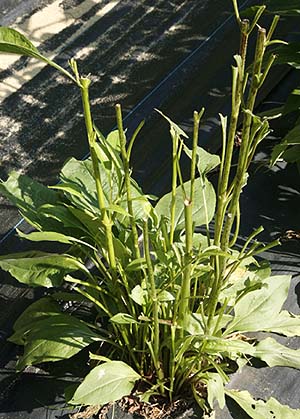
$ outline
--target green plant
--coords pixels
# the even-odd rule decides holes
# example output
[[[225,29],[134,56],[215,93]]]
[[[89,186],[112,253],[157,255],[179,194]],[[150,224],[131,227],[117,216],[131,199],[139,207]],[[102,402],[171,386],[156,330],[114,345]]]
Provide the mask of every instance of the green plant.
[[[267,113],[284,118],[293,112],[295,122],[292,128],[283,138],[280,143],[275,145],[272,151],[270,162],[273,167],[280,158],[289,163],[296,163],[300,171],[300,101],[299,97],[300,93],[299,87],[295,86],[289,95],[284,105],[273,109]],[[287,64],[298,70],[300,69],[300,46],[299,42],[292,41],[290,42],[282,42],[282,45],[274,45],[271,52],[276,55],[275,64]],[[267,10],[269,14],[277,15],[276,20],[279,16],[290,17],[294,17],[295,26],[296,24],[295,18],[300,18],[300,9],[298,1],[292,0],[280,1],[282,0],[266,0]],[[260,6],[253,6],[243,13],[245,16],[250,16],[257,12]]]
[[[286,418],[300,415],[300,411],[279,404],[275,399],[255,401],[248,393],[225,388],[230,373],[256,357],[272,366],[300,367],[300,350],[289,349],[270,337],[260,340],[246,338],[245,333],[261,331],[278,333],[287,336],[300,336],[300,317],[281,309],[287,297],[291,278],[287,276],[271,276],[269,267],[255,260],[255,256],[276,245],[278,241],[265,245],[255,239],[264,228],[256,229],[241,247],[236,246],[240,223],[239,199],[247,181],[247,172],[257,146],[269,133],[268,118],[254,115],[256,96],[266,77],[275,57],[270,55],[264,70],[261,64],[277,23],[276,17],[268,31],[258,27],[254,61],[249,74],[246,69],[248,42],[264,9],[259,7],[252,22],[240,19],[237,2],[233,1],[236,17],[241,30],[240,50],[232,70],[232,111],[229,119],[220,114],[223,143],[221,159],[198,146],[199,125],[204,111],[194,112],[194,127],[191,148],[186,133],[167,117],[173,146],[171,191],[153,204],[154,197],[145,195],[131,175],[130,159],[133,146],[142,124],[127,142],[125,135],[120,104],[116,106],[117,129],[105,137],[93,123],[89,103],[89,78],[80,76],[75,60],[70,61],[71,73],[41,55],[25,37],[12,29],[0,27],[0,50],[41,59],[62,72],[77,85],[81,93],[90,155],[88,160],[69,159],[61,170],[60,183],[53,187],[46,187],[27,177],[14,172],[0,186],[1,192],[19,208],[23,218],[37,230],[26,235],[18,230],[19,237],[33,241],[53,241],[65,245],[65,251],[60,253],[34,251],[0,256],[0,266],[21,282],[50,289],[48,295],[30,305],[16,322],[10,341],[24,346],[24,353],[16,363],[19,371],[29,365],[68,359],[89,346],[92,368],[84,380],[67,391],[67,401],[74,405],[103,405],[133,392],[146,402],[159,395],[172,401],[183,394],[192,394],[205,413],[213,409],[216,402],[223,409],[226,395],[232,398],[253,418]],[[62,301],[80,301],[90,309],[90,320],[81,320],[75,310],[72,315],[62,310]],[[232,169],[235,142],[240,121],[242,125],[241,143],[236,170]],[[184,183],[181,168],[181,157],[184,153],[190,158],[190,180]],[[219,165],[219,179],[216,193],[207,175]],[[195,226],[204,228],[205,235],[195,231]]]

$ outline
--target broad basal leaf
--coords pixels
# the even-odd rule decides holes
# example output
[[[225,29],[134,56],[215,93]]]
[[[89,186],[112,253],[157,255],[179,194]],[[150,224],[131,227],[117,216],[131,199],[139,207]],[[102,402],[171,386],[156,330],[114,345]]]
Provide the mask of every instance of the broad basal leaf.
[[[217,401],[219,405],[220,409],[223,409],[225,405],[225,399],[224,384],[222,379],[220,375],[216,373],[206,373],[205,376],[205,380],[204,380],[207,386],[207,398],[209,405],[213,410],[214,408],[214,402]]]
[[[249,343],[243,340],[237,339],[210,338],[209,338],[205,346],[205,351],[208,353],[217,355],[225,353],[231,359],[235,360],[239,354],[244,355],[255,355],[255,347]]]
[[[211,183],[204,179],[202,184],[201,180],[199,177],[195,182],[195,193],[193,209],[193,220],[196,226],[201,226],[211,221],[214,215],[216,202],[216,197],[214,189]],[[175,219],[175,229],[180,229],[184,227],[184,199],[181,186],[176,189]],[[171,193],[168,193],[159,200],[155,208],[155,213],[160,217],[170,218],[172,197]],[[190,182],[186,182],[184,185],[186,191],[190,191]]]
[[[227,333],[230,333],[234,331],[256,331],[269,329],[276,323],[279,313],[287,297],[290,285],[291,277],[286,275],[276,276],[263,280],[267,287],[250,292],[240,299],[234,308],[235,316],[232,322],[227,328]]]
[[[33,324],[46,319],[51,316],[55,316],[61,314],[61,311],[58,303],[50,297],[44,297],[33,303],[20,315],[14,324],[13,328],[15,333],[8,340],[22,346],[25,342],[28,331],[32,328]]]
[[[266,402],[262,400],[256,400],[246,391],[241,391],[225,389],[227,395],[231,397],[235,402],[239,404],[244,411],[253,419],[300,419],[300,409],[293,409],[285,405],[281,405],[275,398],[271,398]]]
[[[71,404],[80,405],[101,405],[121,399],[121,398],[130,394],[133,388],[135,383],[140,377],[132,368],[123,362],[119,361],[110,361],[112,362],[107,362],[94,368],[86,377],[81,385],[76,390],[70,402]]]
[[[22,213],[23,217],[32,225],[38,229],[60,231],[61,225],[56,220],[50,219],[44,215],[42,211],[39,210],[42,205],[49,204],[55,205],[59,199],[59,194],[52,190],[24,175],[22,175],[16,172],[12,172],[7,180],[7,181],[0,183],[0,192],[12,202],[16,206],[17,206]]]
[[[85,270],[84,265],[74,258],[68,255],[49,253],[34,251],[5,255],[0,257],[0,268],[8,272],[20,282],[33,286],[51,287],[60,285],[66,273],[78,270],[78,269]]]
[[[291,349],[278,343],[274,338],[268,337],[257,344],[255,348],[256,349],[254,357],[259,358],[265,362],[271,367],[278,366],[283,366],[295,368],[300,368],[300,349],[297,350]]]
[[[25,366],[36,364],[43,362],[53,362],[72,357],[82,349],[96,340],[100,340],[99,336],[92,332],[85,323],[72,316],[64,314],[53,316],[33,324],[32,328],[26,337],[26,342],[24,350],[24,354],[19,360],[17,364],[18,370],[22,370]]]
[[[265,321],[264,325],[259,329],[267,332],[272,332],[280,334],[291,337],[294,336],[300,336],[300,316],[292,314],[285,310],[283,310],[277,315],[267,321]]]
[[[87,242],[84,241],[71,236],[68,236],[64,234],[50,231],[33,232],[28,234],[24,234],[19,230],[17,230],[19,236],[28,240],[36,242],[45,241],[56,242],[58,243],[69,244],[71,245],[75,243],[91,248],[94,250],[96,250],[94,247]]]

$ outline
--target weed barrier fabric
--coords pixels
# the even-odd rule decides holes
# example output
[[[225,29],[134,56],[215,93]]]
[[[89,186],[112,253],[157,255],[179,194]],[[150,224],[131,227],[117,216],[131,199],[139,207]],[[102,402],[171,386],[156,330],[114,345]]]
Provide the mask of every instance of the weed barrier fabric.
[[[56,418],[67,419],[69,411],[65,409],[61,397],[66,378],[59,378],[55,381],[50,380],[43,372],[35,368],[29,368],[24,374],[19,375],[14,372],[14,360],[17,354],[16,349],[11,346],[7,347],[3,341],[3,355],[1,359],[0,408],[0,419],[16,419],[25,417],[29,419],[52,419]],[[267,176],[260,173],[251,179],[245,193],[243,207],[247,214],[247,225],[243,232],[245,236],[261,223],[266,227],[265,239],[272,238],[274,234],[278,234],[290,228],[299,229],[299,221],[297,217],[299,205],[299,178],[297,173],[291,168],[286,171],[268,172]],[[248,389],[254,396],[261,397],[276,396],[280,402],[288,404],[292,407],[299,407],[299,400],[298,389],[300,381],[300,371],[284,368],[265,368],[262,364],[255,367],[249,367],[241,374],[237,374],[232,378],[231,388]],[[265,255],[271,259],[274,273],[290,273],[294,274],[293,283],[288,302],[288,308],[293,312],[299,313],[298,299],[300,299],[298,270],[300,259],[299,255],[300,251],[299,242],[285,244],[274,252]],[[4,338],[18,314],[36,295],[36,291],[28,293],[24,288],[18,295],[19,289],[15,290],[18,304],[14,306],[14,310],[10,311],[10,299],[15,286],[9,278],[4,278],[10,284],[9,293],[1,293],[1,303],[4,308],[0,323],[5,323],[2,337]],[[237,406],[229,402],[229,409],[217,413],[217,419],[246,419]],[[5,244],[3,252],[24,250],[24,243],[20,243],[16,238],[11,236]],[[132,419],[133,415],[125,415],[117,409],[108,415],[108,418],[114,417],[118,419]],[[163,93],[158,91],[155,97],[159,102],[160,106],[164,105]],[[199,417],[196,412],[188,411],[182,418],[194,418]],[[290,347],[299,347],[299,339],[290,339]],[[206,104],[210,107],[209,113],[216,115],[212,100]],[[229,98],[224,95],[218,106],[222,103],[225,108]],[[151,179],[151,183],[156,182],[161,172],[157,170],[157,175]],[[162,179],[160,187],[165,188],[165,178]],[[206,54],[209,54],[211,46],[207,44]],[[145,161],[139,160],[140,167],[145,166]],[[137,117],[133,114],[132,119],[133,126]],[[212,129],[207,136],[207,142],[212,134]],[[189,99],[188,96],[183,101],[184,106]],[[173,98],[168,97],[166,102],[171,102]],[[192,89],[187,89],[189,97]],[[162,132],[159,126],[156,132]],[[274,203],[274,207],[270,208],[270,203]],[[176,91],[186,90],[182,87]],[[159,138],[166,136],[164,132]],[[152,106],[150,101],[147,106]],[[7,363],[8,358],[12,360]]]

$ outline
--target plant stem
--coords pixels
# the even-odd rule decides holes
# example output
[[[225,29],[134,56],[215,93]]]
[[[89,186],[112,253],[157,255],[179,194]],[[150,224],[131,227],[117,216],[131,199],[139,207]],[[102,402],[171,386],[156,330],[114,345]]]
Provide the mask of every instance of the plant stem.
[[[243,121],[242,140],[239,156],[237,170],[234,182],[234,186],[231,200],[229,205],[227,217],[222,235],[222,249],[226,250],[228,246],[231,231],[237,211],[240,195],[244,184],[244,180],[247,168],[248,158],[249,152],[251,148],[250,139],[251,126],[253,117],[252,111],[253,112],[257,95],[261,82],[262,73],[261,72],[262,62],[265,50],[266,38],[266,30],[262,28],[259,28],[258,33],[252,79],[246,108],[248,112],[245,112]]]
[[[188,320],[188,316],[190,311],[189,306],[191,294],[191,265],[193,242],[193,231],[192,210],[193,206],[191,201],[187,198],[184,201],[185,227],[185,245],[184,268],[182,286],[181,284],[180,300],[178,318],[178,322],[181,327],[180,332],[182,338],[184,333],[184,328]]]
[[[117,267],[116,262],[113,242],[112,227],[112,222],[107,213],[105,206],[105,199],[102,185],[98,160],[95,148],[96,139],[96,135],[94,131],[91,112],[89,98],[89,90],[90,80],[86,78],[80,78],[81,91],[83,108],[86,128],[88,140],[92,162],[94,174],[99,208],[101,212],[102,220],[103,224],[105,228],[106,235],[107,249],[109,262],[113,277],[115,277],[116,269]]]
[[[224,130],[225,125],[223,120],[223,146],[221,168],[218,184],[218,189],[217,212],[215,222],[214,241],[214,245],[219,247],[221,244],[222,234],[227,205],[228,205],[228,186],[231,169],[234,145],[237,130],[239,115],[243,97],[245,80],[245,70],[249,33],[249,21],[244,20],[240,22],[241,35],[240,44],[240,54],[237,58],[237,67],[233,67],[232,96],[232,110],[227,141],[224,138],[225,135]],[[207,333],[209,333],[216,310],[220,288],[222,283],[224,258],[216,255],[214,259],[214,273],[213,282],[208,305],[208,310]],[[236,2],[233,4],[237,6]]]
[[[247,50],[249,21],[242,21],[241,26],[240,56],[241,58],[240,65],[233,68],[232,99],[232,110],[229,129],[228,138],[226,146],[224,161],[222,164],[223,169],[218,184],[218,204],[215,225],[215,235],[214,244],[219,247],[220,243],[226,208],[227,198],[227,192],[230,172],[231,168],[235,137],[236,135],[238,121],[243,93],[245,74],[245,69]]]
[[[172,139],[172,187],[171,208],[170,233],[170,245],[172,246],[174,238],[175,226],[175,219],[176,203],[176,199],[177,177],[177,162],[178,158],[177,154],[178,148],[178,140],[179,142],[178,134],[174,134],[174,136]]]
[[[129,162],[129,158],[128,154],[126,150],[126,140],[123,125],[122,113],[120,104],[115,105],[116,115],[118,129],[120,142],[121,152],[124,167],[125,177],[125,184],[127,199],[127,204],[128,212],[130,215],[130,220],[133,237],[134,251],[134,256],[136,259],[140,258],[140,253],[138,241],[138,233],[136,224],[134,216],[132,201],[131,190],[131,184]]]
[[[160,361],[159,351],[160,347],[160,341],[159,318],[159,307],[156,289],[154,274],[150,252],[149,239],[148,221],[144,219],[143,226],[144,250],[150,284],[151,294],[151,298],[153,306],[153,345],[154,365],[157,375],[161,393],[164,394],[165,393],[163,382],[164,378],[164,374],[161,368]]]

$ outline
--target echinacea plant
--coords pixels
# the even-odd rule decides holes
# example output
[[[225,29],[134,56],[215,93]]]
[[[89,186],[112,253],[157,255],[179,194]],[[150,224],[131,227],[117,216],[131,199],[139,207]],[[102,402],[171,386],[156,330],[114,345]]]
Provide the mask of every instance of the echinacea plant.
[[[222,140],[221,157],[209,153],[198,145],[199,127],[204,110],[194,112],[193,136],[191,141],[183,130],[160,112],[169,123],[172,142],[172,190],[157,201],[151,196],[145,195],[132,176],[130,159],[135,140],[143,124],[139,126],[131,138],[126,138],[120,105],[116,104],[117,129],[106,136],[94,125],[90,108],[89,96],[90,78],[79,75],[76,60],[70,60],[70,72],[43,56],[25,36],[10,28],[0,27],[0,51],[33,57],[48,63],[77,85],[81,93],[90,157],[82,161],[70,158],[61,169],[59,184],[48,187],[14,171],[0,186],[1,193],[11,200],[34,230],[28,234],[18,231],[20,238],[36,242],[49,241],[64,244],[64,250],[57,253],[31,251],[0,256],[0,267],[22,283],[47,289],[47,295],[31,304],[16,321],[10,341],[24,346],[24,352],[17,362],[17,370],[22,371],[26,366],[69,359],[88,347],[92,366],[86,377],[66,391],[68,404],[73,405],[103,405],[133,394],[148,404],[158,395],[171,402],[180,397],[193,396],[205,415],[210,415],[217,403],[221,409],[225,407],[225,395],[233,399],[253,419],[283,419],[300,417],[300,411],[282,405],[274,399],[255,401],[248,392],[226,388],[231,373],[257,358],[271,366],[286,366],[300,368],[300,350],[293,350],[279,343],[271,336],[260,340],[246,333],[262,331],[288,336],[300,336],[300,317],[282,309],[287,296],[291,280],[290,276],[271,276],[270,269],[254,257],[279,243],[262,244],[256,238],[263,228],[256,229],[241,246],[237,246],[240,223],[240,195],[248,180],[248,170],[257,147],[270,132],[268,118],[255,115],[256,97],[275,59],[273,55],[264,58],[278,20],[276,15],[268,31],[256,24],[266,7],[259,7],[252,22],[240,18],[237,2],[233,4],[241,35],[240,50],[234,57],[232,72],[232,109],[229,117],[220,115]],[[64,310],[64,301],[79,302],[90,311],[89,320],[80,318],[79,312]],[[256,45],[253,64],[248,67],[248,39],[256,32]],[[190,178],[183,182],[181,158],[184,154],[190,159]],[[232,165],[237,131],[242,132],[236,167]],[[209,178],[209,173],[218,169],[219,175],[216,192]]]

